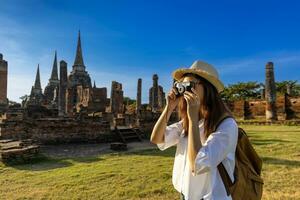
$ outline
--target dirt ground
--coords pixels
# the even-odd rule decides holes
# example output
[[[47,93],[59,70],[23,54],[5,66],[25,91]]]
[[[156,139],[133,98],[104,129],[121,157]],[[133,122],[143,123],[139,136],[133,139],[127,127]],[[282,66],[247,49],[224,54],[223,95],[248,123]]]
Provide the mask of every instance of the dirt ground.
[[[103,154],[112,153],[118,151],[111,150],[110,147],[110,143],[98,143],[96,144],[71,144],[49,145],[41,145],[40,148],[40,153],[41,153],[47,156],[54,157],[80,157],[95,156]],[[150,149],[157,148],[157,145],[151,143],[149,140],[143,139],[143,141],[141,142],[133,142],[127,143],[128,152],[139,150]]]

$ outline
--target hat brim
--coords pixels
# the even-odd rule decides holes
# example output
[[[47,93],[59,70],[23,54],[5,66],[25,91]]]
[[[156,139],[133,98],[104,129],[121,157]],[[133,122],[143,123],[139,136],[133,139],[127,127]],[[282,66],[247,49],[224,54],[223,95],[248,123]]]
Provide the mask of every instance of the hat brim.
[[[210,82],[211,84],[215,86],[218,92],[219,93],[223,91],[224,89],[224,85],[220,80],[209,74],[205,71],[196,69],[184,68],[179,69],[175,70],[172,74],[173,77],[176,81],[182,78],[183,75],[187,73],[191,73],[196,74],[204,78]]]

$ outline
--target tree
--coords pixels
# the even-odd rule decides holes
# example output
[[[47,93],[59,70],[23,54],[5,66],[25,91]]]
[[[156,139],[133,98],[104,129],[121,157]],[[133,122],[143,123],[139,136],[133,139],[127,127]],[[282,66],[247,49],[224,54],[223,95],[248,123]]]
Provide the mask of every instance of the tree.
[[[224,90],[221,94],[221,96],[224,100],[228,100],[232,101],[237,100],[255,98],[260,98],[260,91],[262,87],[262,83],[253,82],[249,81],[251,82],[239,82],[235,84],[229,84]]]
[[[126,106],[128,102],[128,106],[129,105],[133,104],[137,101],[128,97],[124,97],[123,100],[123,102]]]
[[[287,92],[287,87],[291,86],[290,87],[291,91],[291,96],[299,96],[300,92],[300,86],[298,83],[297,85],[297,80],[287,80],[285,81],[278,82],[274,83],[276,84],[276,90],[278,94],[283,95]]]

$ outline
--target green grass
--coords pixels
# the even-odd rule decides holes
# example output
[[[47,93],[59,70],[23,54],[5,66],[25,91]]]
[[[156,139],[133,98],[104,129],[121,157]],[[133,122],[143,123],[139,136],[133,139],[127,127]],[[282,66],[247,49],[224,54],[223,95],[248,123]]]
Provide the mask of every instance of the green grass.
[[[5,166],[0,163],[0,199],[110,199],[114,200],[131,199],[165,199],[170,200],[179,199],[179,194],[173,187],[171,178],[175,151],[175,146],[164,151],[154,150],[147,150],[130,153],[116,153],[103,155],[98,157],[80,158],[48,158],[42,157],[36,160],[31,164],[23,165]],[[242,125],[241,127],[245,129],[259,154],[264,159],[262,175],[265,181],[264,188],[263,199],[277,200],[286,199],[300,199],[300,127],[292,126],[258,126]]]

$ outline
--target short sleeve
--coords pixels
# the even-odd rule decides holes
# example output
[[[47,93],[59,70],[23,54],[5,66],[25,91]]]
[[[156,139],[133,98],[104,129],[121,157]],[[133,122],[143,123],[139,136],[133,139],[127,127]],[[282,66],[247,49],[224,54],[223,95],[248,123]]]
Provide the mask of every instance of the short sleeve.
[[[164,143],[158,143],[157,145],[159,149],[163,151],[164,150],[172,146],[177,144],[179,141],[180,135],[183,129],[182,124],[182,119],[181,121],[174,123],[166,127],[166,129],[164,135]]]
[[[206,141],[200,149],[196,156],[195,161],[194,169],[196,170],[192,172],[193,176],[210,170],[210,168],[215,167],[223,160],[224,160],[229,152],[235,152],[238,136],[238,126],[236,122],[233,118],[228,118],[221,122],[216,131],[210,134]]]

